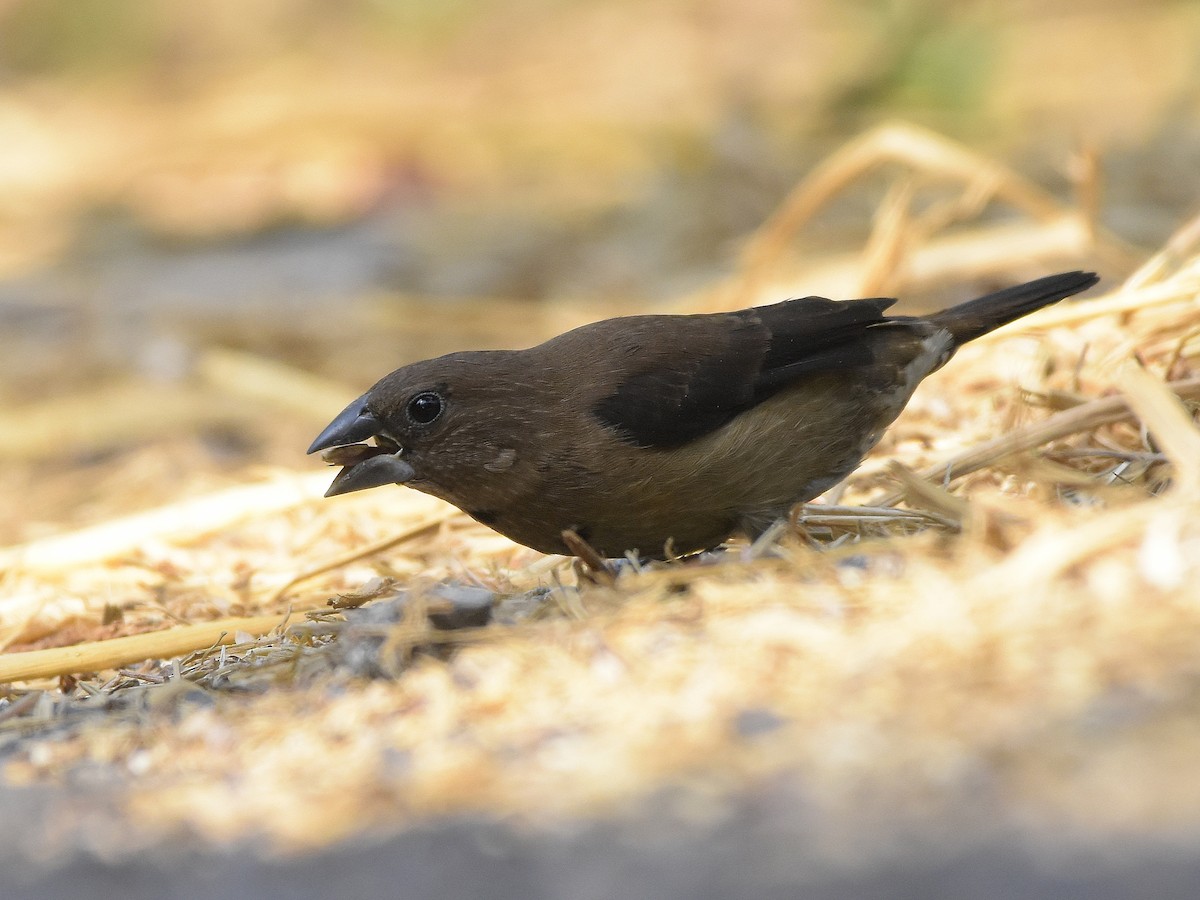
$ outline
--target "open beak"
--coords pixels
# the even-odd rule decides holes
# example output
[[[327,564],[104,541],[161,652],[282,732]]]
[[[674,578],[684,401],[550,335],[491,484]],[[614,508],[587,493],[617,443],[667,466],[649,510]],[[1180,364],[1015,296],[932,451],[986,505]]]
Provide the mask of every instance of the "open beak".
[[[324,450],[323,458],[327,463],[344,466],[325,493],[326,497],[412,480],[415,473],[411,465],[400,458],[401,449],[379,435],[380,423],[368,409],[365,394],[347,406],[318,436],[309,447],[308,454]],[[377,445],[362,443],[371,438],[376,438]]]

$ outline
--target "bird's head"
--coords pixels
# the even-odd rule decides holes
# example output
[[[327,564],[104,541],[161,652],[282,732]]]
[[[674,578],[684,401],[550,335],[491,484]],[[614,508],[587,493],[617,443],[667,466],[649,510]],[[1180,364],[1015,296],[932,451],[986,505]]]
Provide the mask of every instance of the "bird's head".
[[[326,497],[391,484],[404,484],[464,505],[478,486],[511,468],[530,424],[528,397],[507,371],[511,354],[504,351],[480,351],[454,354],[409,365],[389,374],[349,405],[314,440],[307,453],[322,451],[326,462],[344,467],[326,491]]]

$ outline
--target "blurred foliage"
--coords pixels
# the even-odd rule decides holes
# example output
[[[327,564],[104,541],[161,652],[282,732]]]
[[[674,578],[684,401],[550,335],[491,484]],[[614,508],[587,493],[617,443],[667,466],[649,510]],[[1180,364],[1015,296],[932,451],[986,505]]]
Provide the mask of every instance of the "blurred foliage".
[[[183,4],[162,0],[14,0],[0,9],[0,70],[11,76],[138,74],[202,77],[227,66],[260,63],[277,54],[325,52],[337,44],[432,48],[450,41],[479,24],[502,46],[513,24],[528,24],[532,30],[581,8],[607,6],[619,17],[637,21],[636,3],[582,3],[577,0],[528,0],[500,3],[493,0],[261,0],[249,3],[220,0]],[[987,28],[986,4],[947,4],[943,0],[863,0],[840,10],[829,4],[830,24],[845,16],[853,21],[857,44],[873,49],[838,100],[839,105],[877,107],[907,102],[967,110],[986,85],[995,37]],[[650,3],[645,5],[678,20],[681,27],[719,31],[735,17],[728,4],[713,2],[696,4]],[[713,47],[713,64],[717,70],[736,47]],[[778,17],[772,10],[755,11],[750,3],[747,18]],[[610,49],[615,56],[629,49],[618,44]],[[728,34],[733,45],[739,40],[737,27]]]
[[[150,72],[201,75],[231,64],[248,63],[282,52],[304,52],[347,31],[363,36],[370,34],[395,42],[433,43],[449,35],[487,4],[472,0],[261,0],[252,4],[220,0],[187,4],[162,0],[20,0],[0,8],[0,25],[6,38],[0,45],[0,68],[14,76]]]
[[[0,15],[0,26],[6,38],[0,44],[0,65],[6,74],[35,75],[68,71],[89,71],[142,64],[151,58],[160,37],[155,31],[148,6],[135,0],[26,0],[11,5],[5,14]]]
[[[991,18],[970,5],[906,0],[881,0],[868,4],[871,40],[881,51],[836,95],[831,105],[838,112],[864,116],[898,108],[938,109],[969,119],[983,106],[989,82],[994,73],[997,51],[997,34]]]
[[[0,65],[11,75],[112,72],[188,67],[200,70],[225,64],[258,61],[277,53],[313,52],[346,39],[400,45],[434,46],[453,37],[477,18],[502,11],[506,5],[484,0],[257,0],[251,3],[226,0],[180,3],[169,0],[14,0],[6,5],[0,4],[0,25],[6,38],[0,46]],[[550,0],[514,5],[534,14],[551,11],[565,3]]]

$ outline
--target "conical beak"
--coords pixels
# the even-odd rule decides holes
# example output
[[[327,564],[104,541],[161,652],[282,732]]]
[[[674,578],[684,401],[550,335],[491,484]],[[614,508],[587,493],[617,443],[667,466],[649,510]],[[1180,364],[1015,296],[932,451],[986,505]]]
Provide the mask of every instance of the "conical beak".
[[[401,459],[394,445],[388,442],[389,446],[375,446],[361,443],[378,435],[381,422],[367,409],[365,394],[347,406],[318,436],[309,447],[308,454],[325,450],[324,459],[331,464],[344,466],[325,493],[326,497],[392,484],[403,483],[414,478],[414,469],[408,462]]]
[[[371,456],[363,461],[344,467],[331,484],[323,496],[328,497],[390,484],[401,484],[411,479],[415,474],[411,465],[397,456],[381,450],[379,455]]]
[[[366,395],[362,395],[349,405],[320,433],[307,450],[308,454],[334,447],[362,442],[374,436],[379,429],[380,423],[366,407]]]

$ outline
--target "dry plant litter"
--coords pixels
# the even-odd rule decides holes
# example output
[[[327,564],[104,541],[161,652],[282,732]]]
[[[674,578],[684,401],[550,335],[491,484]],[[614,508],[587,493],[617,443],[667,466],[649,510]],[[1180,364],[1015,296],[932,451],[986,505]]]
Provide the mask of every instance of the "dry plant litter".
[[[1187,775],[1200,748],[1200,514],[1200,372],[1200,219],[1125,279],[1106,278],[1107,295],[1041,312],[968,349],[927,383],[863,468],[824,501],[801,507],[770,546],[740,547],[691,563],[624,567],[610,583],[592,582],[568,563],[515,546],[433,499],[400,489],[319,501],[328,473],[273,472],[267,479],[3,550],[0,607],[0,745],[4,778],[15,783],[70,782],[75,772],[103,770],[118,790],[126,843],[173,831],[226,844],[253,835],[286,852],[451,814],[484,814],[534,826],[631,809],[671,788],[685,791],[690,816],[719,816],[722,796],[795,778],[819,815],[883,806],[935,815],[949,800],[984,790],[1014,822],[1037,828],[1138,836],[1198,825],[1200,781]],[[1007,170],[903,128],[858,143],[799,188],[753,240],[739,278],[687,303],[695,308],[763,298],[789,270],[788,247],[819,196],[861,170],[864,150],[884,148],[887,162],[944,156],[939,178],[961,183],[961,200],[919,219],[911,212],[924,178],[900,173],[865,262],[836,265],[880,291],[954,274],[963,247],[980,248],[972,279],[1022,278],[1051,259],[1127,264],[1132,251],[1105,237],[1080,208],[1062,210]],[[432,623],[446,585],[489,591],[505,614],[488,626],[445,630]],[[970,225],[970,214],[998,195],[1031,216],[1045,252],[1012,269],[1014,224]],[[371,646],[370,672],[337,654],[352,632]],[[362,618],[400,592],[409,604],[391,620]]]

